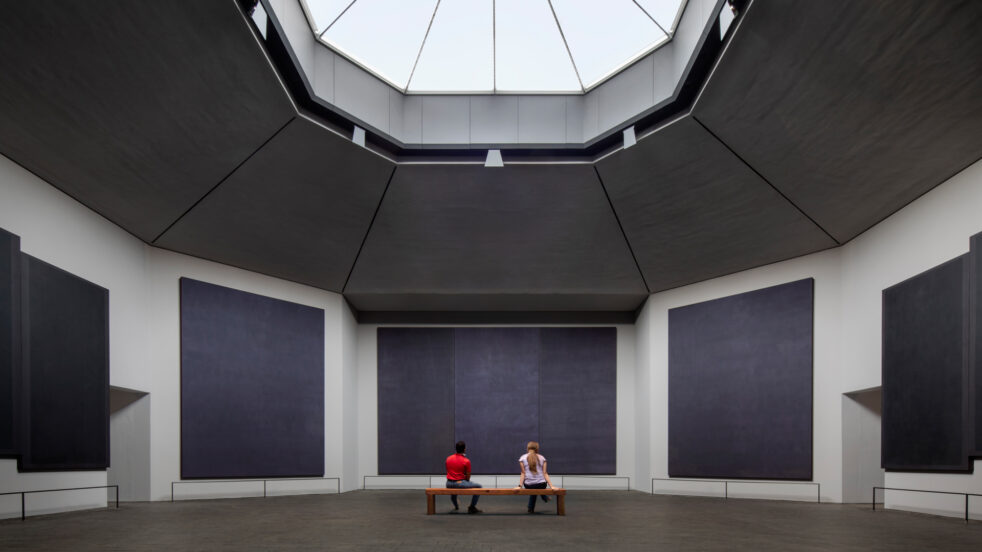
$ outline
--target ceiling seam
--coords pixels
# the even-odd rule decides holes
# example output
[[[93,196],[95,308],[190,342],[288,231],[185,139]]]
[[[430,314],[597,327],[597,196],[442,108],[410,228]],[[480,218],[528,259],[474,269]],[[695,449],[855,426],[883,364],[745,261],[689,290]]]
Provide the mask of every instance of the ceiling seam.
[[[777,193],[803,216],[811,222],[827,236],[837,245],[844,243],[839,241],[820,224],[765,177],[754,167],[718,136],[692,113],[691,118],[720,144],[724,147],[737,159]]]
[[[149,245],[151,243],[126,226],[116,220],[112,219],[94,206],[84,201],[55,182],[52,177],[44,176],[39,172],[42,168],[35,169],[27,166],[19,160],[11,156],[12,154],[8,152],[0,152],[0,156],[3,156],[22,169],[65,195],[83,207],[91,211],[135,238],[141,242]]]
[[[586,90],[572,54],[564,33],[553,5],[552,0],[548,0],[548,4],[559,32],[568,55],[581,88],[581,90],[585,95]]]
[[[402,92],[407,93],[419,61],[427,39],[430,32],[438,10],[440,5],[441,0],[437,0],[433,12],[419,49],[404,90]]]
[[[149,243],[154,244],[165,234],[196,207],[206,198],[231,177],[240,168],[277,136],[298,117],[294,115],[260,145],[239,163],[216,184],[205,193],[153,239]]]
[[[374,212],[358,250],[353,260],[347,276],[340,292],[343,294],[345,291],[362,252],[372,229],[391,184],[399,165],[395,165],[390,174],[385,187]]]
[[[861,235],[875,226],[919,199],[942,184],[953,178],[976,163],[982,162],[982,154],[974,160],[970,162],[966,165],[957,169],[937,182],[937,183],[902,205],[895,211],[880,218],[842,243],[844,244]]]
[[[626,232],[621,222],[607,190],[602,177],[596,165],[593,165],[593,168],[609,206],[620,230],[640,276],[643,284],[648,294],[651,294],[651,290],[647,282]]]

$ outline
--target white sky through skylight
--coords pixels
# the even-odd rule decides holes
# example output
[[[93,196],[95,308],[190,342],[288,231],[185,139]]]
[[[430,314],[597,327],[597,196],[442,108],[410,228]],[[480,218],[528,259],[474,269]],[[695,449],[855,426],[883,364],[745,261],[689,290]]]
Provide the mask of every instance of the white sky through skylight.
[[[670,39],[686,0],[303,0],[313,27],[324,43],[406,93],[579,93],[591,88]]]

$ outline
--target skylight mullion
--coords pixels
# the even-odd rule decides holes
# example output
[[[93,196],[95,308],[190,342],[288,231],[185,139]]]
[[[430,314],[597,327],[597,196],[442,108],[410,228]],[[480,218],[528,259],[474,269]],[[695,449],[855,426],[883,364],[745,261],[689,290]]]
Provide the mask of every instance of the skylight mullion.
[[[671,39],[687,0],[499,0],[293,0],[301,3],[319,40],[404,93],[532,93],[571,94],[584,93]]]
[[[427,29],[427,25],[432,19],[437,0],[401,0],[397,2],[382,0],[359,0],[350,5],[343,15],[323,34],[323,40],[354,61],[402,91],[406,88]]]
[[[619,69],[631,63],[667,40],[667,34],[631,0],[608,0],[601,6],[594,4],[584,9],[583,4],[578,0],[549,0],[557,19],[562,26],[567,43],[582,83],[587,88],[591,88]]]
[[[585,87],[574,58],[558,18],[556,15],[555,9],[552,3],[552,0],[548,0],[549,7],[558,30],[562,39],[563,43],[579,82],[581,90],[585,92]]]
[[[634,0],[651,19],[670,37],[674,35],[676,24],[683,7],[686,3],[686,0]]]
[[[434,20],[439,9],[441,0],[438,0],[435,6],[425,33],[412,68],[410,75],[403,92],[407,92],[419,62],[420,57],[426,44],[426,41],[432,28]]]
[[[495,88],[500,93],[582,93],[582,87],[548,4],[545,0],[495,0]]]
[[[671,37],[671,33],[667,30],[636,0],[632,0],[635,5],[656,25],[667,35]]]
[[[354,0],[300,0],[304,10],[310,21],[311,26],[317,36],[321,35],[325,29],[330,27],[333,22],[350,7]]]
[[[434,17],[419,56],[411,80],[406,89],[406,93],[490,93],[494,92],[493,55],[492,0],[441,0],[438,11]]]

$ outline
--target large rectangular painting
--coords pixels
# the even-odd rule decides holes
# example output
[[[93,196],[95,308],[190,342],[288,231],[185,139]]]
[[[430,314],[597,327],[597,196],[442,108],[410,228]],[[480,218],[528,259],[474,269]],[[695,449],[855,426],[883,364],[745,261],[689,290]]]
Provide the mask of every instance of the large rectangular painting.
[[[540,381],[539,400],[541,453],[547,458],[550,472],[566,474],[616,474],[616,328],[541,328]]]
[[[969,287],[969,255],[964,255],[883,290],[882,375],[883,392],[882,467],[894,470],[965,471],[970,469],[969,452],[969,344],[967,299]]]
[[[109,407],[109,295],[106,289],[28,255],[21,254],[22,371],[23,429],[21,436],[21,469],[25,471],[104,469],[109,465],[108,411]]]
[[[20,417],[20,335],[21,316],[20,311],[20,260],[19,237],[0,229],[0,457],[15,456],[18,452],[16,443]]]
[[[453,330],[449,328],[380,328],[377,333],[378,341],[378,468],[379,474],[434,474],[444,469],[444,458],[453,451],[454,435],[453,400],[454,383],[453,374]]]
[[[378,333],[378,359],[379,474],[444,474],[444,460],[457,440],[465,440],[475,474],[518,474],[518,461],[528,441],[539,441],[552,473],[585,474],[613,474],[616,470],[616,328],[585,328],[476,327],[470,328],[379,328]]]
[[[324,311],[320,309],[181,277],[181,478],[219,478],[320,476],[324,475]]]
[[[968,385],[970,389],[971,401],[970,405],[971,415],[970,419],[973,427],[970,446],[973,456],[982,457],[982,234],[977,234],[971,238],[971,244],[969,261],[970,265],[970,298],[969,302],[970,314],[971,341],[969,375]]]
[[[472,459],[474,473],[492,474],[517,473],[518,457],[525,452],[525,446],[528,441],[539,441],[539,406],[540,402],[539,353],[539,328],[456,328],[455,333],[455,348],[454,375],[455,438],[466,442],[468,455]]]
[[[739,478],[806,480],[812,478],[812,401],[814,280],[807,279],[669,310],[669,476],[674,477]]]

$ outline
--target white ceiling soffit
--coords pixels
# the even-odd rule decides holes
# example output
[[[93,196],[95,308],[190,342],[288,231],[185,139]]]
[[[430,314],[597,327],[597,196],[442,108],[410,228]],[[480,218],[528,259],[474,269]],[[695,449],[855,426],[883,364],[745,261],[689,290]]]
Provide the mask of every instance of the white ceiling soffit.
[[[686,0],[441,0],[301,0],[312,29],[321,41],[404,93],[429,94],[519,94],[526,93],[583,94],[671,39]]]

